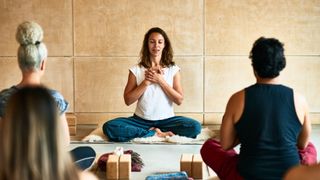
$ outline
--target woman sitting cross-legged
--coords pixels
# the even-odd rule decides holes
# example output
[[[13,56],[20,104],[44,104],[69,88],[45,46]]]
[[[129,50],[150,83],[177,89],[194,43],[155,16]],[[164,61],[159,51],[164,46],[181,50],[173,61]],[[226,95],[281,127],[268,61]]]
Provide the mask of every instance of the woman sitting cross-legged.
[[[123,117],[114,119],[106,122],[103,126],[103,133],[111,140],[121,142],[128,141],[137,137],[147,137],[155,135],[162,137],[167,136],[177,135],[195,138],[200,133],[201,127],[200,123],[193,119],[181,116],[175,116],[173,108],[173,103],[180,105],[183,99],[183,94],[180,79],[180,69],[173,60],[173,53],[170,41],[166,33],[161,29],[156,27],[149,30],[145,35],[142,48],[140,54],[140,63],[129,69],[129,77],[124,92],[124,99],[126,104],[130,105],[138,101],[134,115],[130,117]]]

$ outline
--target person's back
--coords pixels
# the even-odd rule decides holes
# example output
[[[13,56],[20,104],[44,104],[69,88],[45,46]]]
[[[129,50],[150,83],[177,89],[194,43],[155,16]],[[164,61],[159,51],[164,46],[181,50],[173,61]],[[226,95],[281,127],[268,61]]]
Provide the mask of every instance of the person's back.
[[[237,92],[230,97],[222,121],[220,132],[220,142],[212,139],[205,142],[201,149],[201,154],[204,161],[209,166],[218,174],[219,178],[224,180],[261,179],[282,179],[285,172],[290,168],[300,163],[309,164],[315,163],[316,159],[316,151],[314,146],[309,141],[311,130],[311,125],[308,115],[308,107],[305,98],[288,87],[281,85],[279,78],[280,72],[286,67],[283,44],[278,39],[261,37],[255,41],[250,54],[251,63],[257,83]],[[240,143],[240,153],[238,154],[233,148]]]
[[[299,157],[296,145],[298,136],[302,126],[297,116],[294,105],[294,97],[292,89],[279,84],[260,84],[258,83],[245,89],[244,110],[240,119],[235,125],[238,137],[241,144],[238,166],[238,170],[243,177],[247,179],[253,179],[262,175],[263,174],[268,179],[277,179],[282,176],[287,169],[295,165],[299,164]]]
[[[9,180],[69,180],[75,180],[84,179],[81,177],[91,177],[91,180],[95,180],[96,178],[78,170],[71,160],[70,154],[66,151],[67,143],[64,137],[61,123],[58,119],[59,116],[55,102],[47,89],[40,87],[25,87],[20,89],[9,98],[3,121],[0,124],[0,141],[1,145],[0,152],[0,179]]]

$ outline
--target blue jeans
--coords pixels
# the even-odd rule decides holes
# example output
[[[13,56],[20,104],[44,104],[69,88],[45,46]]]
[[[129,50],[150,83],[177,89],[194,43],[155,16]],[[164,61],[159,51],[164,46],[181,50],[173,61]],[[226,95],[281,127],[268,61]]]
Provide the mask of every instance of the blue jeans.
[[[193,119],[181,116],[175,116],[167,119],[161,120],[146,120],[139,117],[135,115],[127,118],[123,117],[118,118],[108,121],[102,126],[104,134],[112,141],[121,142],[126,142],[138,137],[149,137],[155,135],[155,130],[150,130],[151,127],[155,127],[159,129],[164,132],[170,131],[177,135],[184,136],[192,138],[196,138],[196,136],[200,133],[201,129],[201,124],[197,121]]]

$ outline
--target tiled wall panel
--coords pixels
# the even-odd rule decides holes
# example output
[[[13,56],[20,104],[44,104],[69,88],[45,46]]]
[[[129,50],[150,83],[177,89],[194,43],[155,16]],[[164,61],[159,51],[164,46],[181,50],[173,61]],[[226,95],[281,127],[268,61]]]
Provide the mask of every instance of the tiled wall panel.
[[[152,27],[161,27],[166,31],[172,42],[176,55],[198,55],[202,54],[203,48],[203,2],[198,0],[165,0],[161,1],[145,0],[107,0],[103,1],[99,0],[74,0],[75,28],[75,55],[80,56],[136,56],[139,54],[143,38],[146,31]]]
[[[253,41],[262,36],[271,37],[277,37],[286,44],[287,54],[294,55],[319,55],[320,51],[320,35],[319,31],[320,27],[320,15],[319,0],[302,1],[298,0],[238,0],[205,0],[205,22],[206,30],[205,34],[206,50],[206,55],[247,55],[251,48]]]
[[[130,112],[134,110],[136,104],[133,104],[129,107],[125,105],[123,98],[123,94],[126,83],[128,78],[129,68],[135,64],[137,58],[75,58],[75,98],[76,106],[75,111],[78,112]]]
[[[177,57],[176,60],[177,65],[181,68],[181,83],[183,88],[184,98],[182,105],[179,106],[175,105],[175,110],[178,112],[203,112],[203,73],[203,61],[201,57],[194,57],[190,58],[184,57]]]
[[[51,57],[47,60],[46,69],[43,79],[42,77],[42,80],[43,84],[50,88],[57,90],[61,93],[68,102],[69,106],[68,111],[73,113],[74,109],[74,88],[73,84],[74,80],[73,73],[73,61],[71,58],[63,57]]]
[[[44,30],[44,41],[48,48],[49,56],[71,56],[73,51],[72,12],[72,0],[6,0],[2,0],[0,3],[0,20],[1,24],[0,29],[1,38],[0,49],[0,56],[16,56],[18,45],[15,39],[15,32],[18,25],[22,22],[27,20],[31,21],[35,21],[39,23]]]
[[[283,71],[281,75],[284,83],[285,84],[292,87],[299,93],[305,96],[306,100],[308,101],[309,107],[309,111],[314,112],[320,112],[320,100],[319,96],[320,88],[320,57],[303,57],[295,56],[293,57],[287,57],[287,67]]]
[[[0,79],[0,88],[1,90],[7,88],[8,88],[19,83],[21,80],[21,74],[16,58],[8,57],[0,57],[0,70],[1,74]]]
[[[206,113],[204,117],[204,124],[208,125],[221,124],[223,116],[224,113]]]
[[[205,112],[224,112],[227,103],[230,96],[234,93],[246,87],[255,82],[253,71],[250,64],[251,64],[250,60],[244,56],[235,56],[225,57],[222,56],[218,57],[207,57],[205,61],[205,97]]]

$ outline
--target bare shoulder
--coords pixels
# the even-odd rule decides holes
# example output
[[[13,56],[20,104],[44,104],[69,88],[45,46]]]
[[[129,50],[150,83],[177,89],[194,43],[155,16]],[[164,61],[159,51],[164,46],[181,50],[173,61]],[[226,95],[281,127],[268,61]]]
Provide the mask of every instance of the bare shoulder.
[[[309,109],[308,111],[308,106],[306,98],[304,96],[298,92],[294,91],[294,104],[297,115],[301,123],[303,124],[305,117],[308,113]]]
[[[129,72],[127,83],[124,91],[125,93],[129,92],[135,88],[137,86],[136,79],[135,75],[130,71]]]
[[[240,118],[243,112],[244,108],[245,91],[244,90],[240,90],[232,95],[229,100],[228,103],[227,107],[226,112],[227,113],[233,116],[233,122],[236,123]]]
[[[298,105],[307,106],[307,102],[305,96],[304,96],[300,93],[294,90],[294,97],[295,105]]]
[[[244,100],[244,96],[245,92],[244,90],[241,90],[235,93],[231,96],[229,101],[235,103],[239,102],[239,100]]]
[[[80,180],[98,180],[98,178],[93,174],[89,172],[85,171],[81,172],[80,171],[79,177],[80,175]]]

